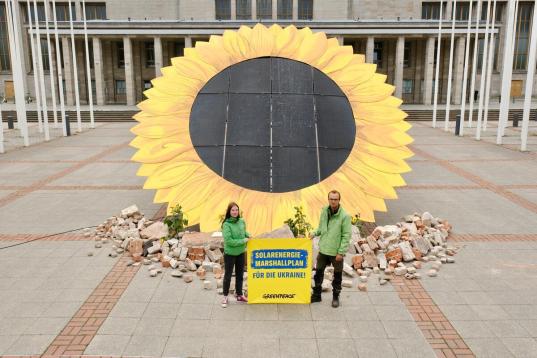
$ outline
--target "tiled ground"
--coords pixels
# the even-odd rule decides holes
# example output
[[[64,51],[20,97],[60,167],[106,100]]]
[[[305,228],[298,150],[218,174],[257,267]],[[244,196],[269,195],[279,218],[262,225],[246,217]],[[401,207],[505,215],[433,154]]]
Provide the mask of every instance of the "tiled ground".
[[[427,123],[416,123],[411,132],[415,139],[413,147],[417,154],[410,162],[414,170],[404,176],[409,186],[398,190],[399,200],[387,202],[389,212],[376,214],[378,224],[394,223],[404,214],[426,210],[450,220],[463,246],[455,264],[443,267],[438,278],[424,277],[419,283],[402,281],[381,287],[372,279],[367,293],[345,289],[339,310],[329,308],[329,294],[321,304],[293,306],[279,305],[233,305],[223,310],[215,291],[203,291],[199,279],[188,285],[166,273],[156,278],[149,278],[145,267],[127,270],[124,260],[108,258],[106,249],[94,250],[91,241],[65,239],[35,242],[0,251],[0,355],[65,354],[147,356],[294,357],[419,357],[473,354],[480,357],[535,357],[537,322],[537,265],[537,155],[490,144],[494,137],[489,133],[481,143],[469,137],[458,138],[439,129],[430,129]],[[8,234],[48,234],[96,224],[134,202],[150,217],[157,213],[159,206],[152,204],[153,192],[141,190],[143,180],[135,176],[136,166],[128,161],[134,152],[127,144],[132,138],[128,123],[107,123],[78,135],[8,152],[0,157],[0,248],[14,242]],[[509,130],[505,142],[515,146],[517,130]],[[537,137],[531,136],[529,149],[537,144]]]

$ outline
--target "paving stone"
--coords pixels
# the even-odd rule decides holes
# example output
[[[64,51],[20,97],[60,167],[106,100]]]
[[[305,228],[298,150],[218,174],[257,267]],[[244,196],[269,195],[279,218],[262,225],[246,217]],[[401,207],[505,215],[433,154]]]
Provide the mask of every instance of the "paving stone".
[[[159,336],[133,335],[127,345],[123,353],[124,356],[160,356],[162,355],[168,340],[169,336]]]
[[[4,352],[5,355],[40,355],[49,345],[55,337],[55,335],[20,335],[17,340],[12,343]]]
[[[388,337],[384,328],[381,322],[377,321],[364,321],[357,319],[349,321],[348,320],[348,324],[351,337],[355,339],[372,338],[383,338]]]
[[[350,332],[346,321],[315,321],[314,323],[316,335],[317,338],[351,338]]]
[[[170,337],[167,342],[162,355],[166,357],[201,357],[204,351],[205,341],[206,343],[206,338],[202,337]]]
[[[348,357],[356,357],[358,356],[354,346],[354,341],[351,339],[318,339],[317,342],[319,354],[320,358]]]
[[[96,355],[121,356],[123,353],[131,337],[128,335],[96,335],[92,340],[84,352],[84,354],[89,355]]]
[[[360,338],[358,339],[354,339],[355,350],[357,351],[358,357],[363,358],[395,358],[396,354],[394,349],[389,339],[375,338]]]
[[[464,340],[465,341],[474,354],[478,357],[496,358],[500,358],[515,357],[507,348],[504,343],[500,340],[496,338],[469,338]]]
[[[318,357],[319,355],[317,347],[317,343],[315,339],[288,339],[280,338],[280,358],[305,358]]]

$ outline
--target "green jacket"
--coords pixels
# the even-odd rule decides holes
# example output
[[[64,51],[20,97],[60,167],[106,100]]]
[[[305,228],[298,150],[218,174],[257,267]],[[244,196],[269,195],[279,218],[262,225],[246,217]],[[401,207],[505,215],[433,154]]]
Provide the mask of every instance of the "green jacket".
[[[319,227],[314,233],[315,236],[320,236],[319,247],[322,254],[331,256],[335,256],[338,254],[344,255],[347,251],[351,236],[351,218],[341,206],[338,211],[329,218],[329,206],[327,206],[322,209],[320,217]]]
[[[246,226],[244,220],[241,218],[229,218],[224,221],[222,228],[224,243],[224,250],[225,254],[234,256],[238,256],[246,251],[246,242],[245,238],[249,238],[250,234],[246,230]]]

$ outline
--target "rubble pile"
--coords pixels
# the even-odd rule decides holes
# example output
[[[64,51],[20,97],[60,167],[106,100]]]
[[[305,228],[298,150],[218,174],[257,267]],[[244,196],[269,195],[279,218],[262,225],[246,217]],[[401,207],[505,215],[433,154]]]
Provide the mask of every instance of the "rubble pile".
[[[84,236],[95,236],[95,249],[111,242],[109,256],[115,257],[126,252],[133,258],[127,265],[146,265],[149,277],[156,277],[166,269],[170,269],[172,277],[182,278],[188,284],[196,278],[202,281],[203,289],[211,290],[215,288],[222,294],[223,276],[223,239],[221,233],[181,232],[170,238],[168,227],[162,221],[151,221],[142,214],[135,204],[121,211],[120,215],[111,217],[97,227],[94,233],[84,230]],[[447,238],[452,228],[448,222],[425,212],[421,214],[408,215],[395,225],[377,226],[369,236],[362,237],[358,228],[353,225],[352,236],[348,251],[349,255],[345,255],[343,287],[366,291],[368,283],[375,275],[380,285],[384,285],[396,275],[409,279],[420,279],[424,269],[429,277],[436,277],[442,265],[456,262],[454,256],[459,248],[447,244]],[[293,237],[292,231],[285,225],[273,231],[259,236],[267,238],[276,237]],[[324,291],[331,291],[334,274],[334,267],[327,267],[322,285]],[[314,261],[318,248],[318,237],[314,242]],[[244,290],[247,290],[246,272],[244,278]],[[234,293],[234,279],[229,292]],[[94,255],[89,251],[88,256]]]
[[[427,266],[427,276],[436,277],[443,264],[455,263],[454,255],[458,252],[458,247],[448,245],[447,239],[452,227],[448,221],[433,217],[428,211],[422,214],[407,215],[395,225],[377,226],[368,237],[361,237],[358,228],[354,226],[351,241],[348,252],[351,254],[344,264],[344,273],[350,277],[358,277],[359,282],[357,288],[361,291],[367,291],[367,283],[372,274],[376,274],[380,284],[384,285],[394,276],[401,276],[407,279],[419,279],[422,275],[420,271]],[[334,269],[327,268],[323,290],[331,290],[331,285],[330,279]],[[343,287],[352,287],[353,280],[344,280]]]
[[[122,210],[119,216],[112,216],[98,226],[94,234],[95,238],[95,248],[102,248],[104,244],[111,242],[109,257],[116,257],[126,251],[133,259],[128,265],[146,265],[150,277],[155,277],[167,268],[171,269],[171,276],[181,278],[188,283],[192,282],[195,276],[202,280],[204,289],[221,288],[223,275],[223,239],[220,233],[181,232],[170,239],[168,227],[162,222],[148,220],[135,204]],[[207,273],[212,273],[216,284],[206,278]],[[90,232],[86,231],[85,236],[91,236]],[[94,255],[90,251],[89,256]]]

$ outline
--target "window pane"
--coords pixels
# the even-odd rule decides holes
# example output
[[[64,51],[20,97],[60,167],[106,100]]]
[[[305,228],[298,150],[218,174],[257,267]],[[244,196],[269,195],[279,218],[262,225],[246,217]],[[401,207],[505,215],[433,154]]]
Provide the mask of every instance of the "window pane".
[[[42,57],[43,69],[46,71],[50,70],[50,66],[48,54],[48,43],[46,39],[41,39],[40,43],[41,47],[41,53]]]
[[[104,3],[86,3],[85,10],[86,8],[86,20],[106,19],[106,4]]]
[[[125,63],[124,60],[124,45],[122,41],[118,41],[117,43],[116,41],[117,54],[118,68],[124,68]]]
[[[6,71],[11,69],[10,57],[9,56],[9,48],[7,28],[7,19],[5,9],[2,3],[0,6],[0,71]]]
[[[251,11],[252,7],[251,0],[237,0],[236,3],[236,19],[241,20],[246,20],[251,19]]]
[[[68,3],[56,3],[56,13],[57,21],[70,21],[69,14],[69,7]],[[76,21],[76,13],[74,4],[73,3],[71,7],[71,11],[72,19]]]
[[[272,1],[270,0],[257,0],[256,6],[257,16],[258,19],[271,19],[272,17]]]
[[[115,83],[116,87],[115,85],[116,94],[118,95],[122,95],[126,94],[126,84],[125,80],[116,80]]]
[[[149,68],[153,68],[155,66],[154,47],[154,43],[155,42],[151,41],[149,42],[145,42],[145,67]]]
[[[230,0],[216,0],[215,3],[215,18],[218,20],[230,20],[231,18],[231,4]]]
[[[292,19],[292,0],[278,0],[277,6],[277,10],[278,14],[277,15],[278,19]]]
[[[305,20],[312,20],[313,18],[313,0],[298,0],[298,19]]]

